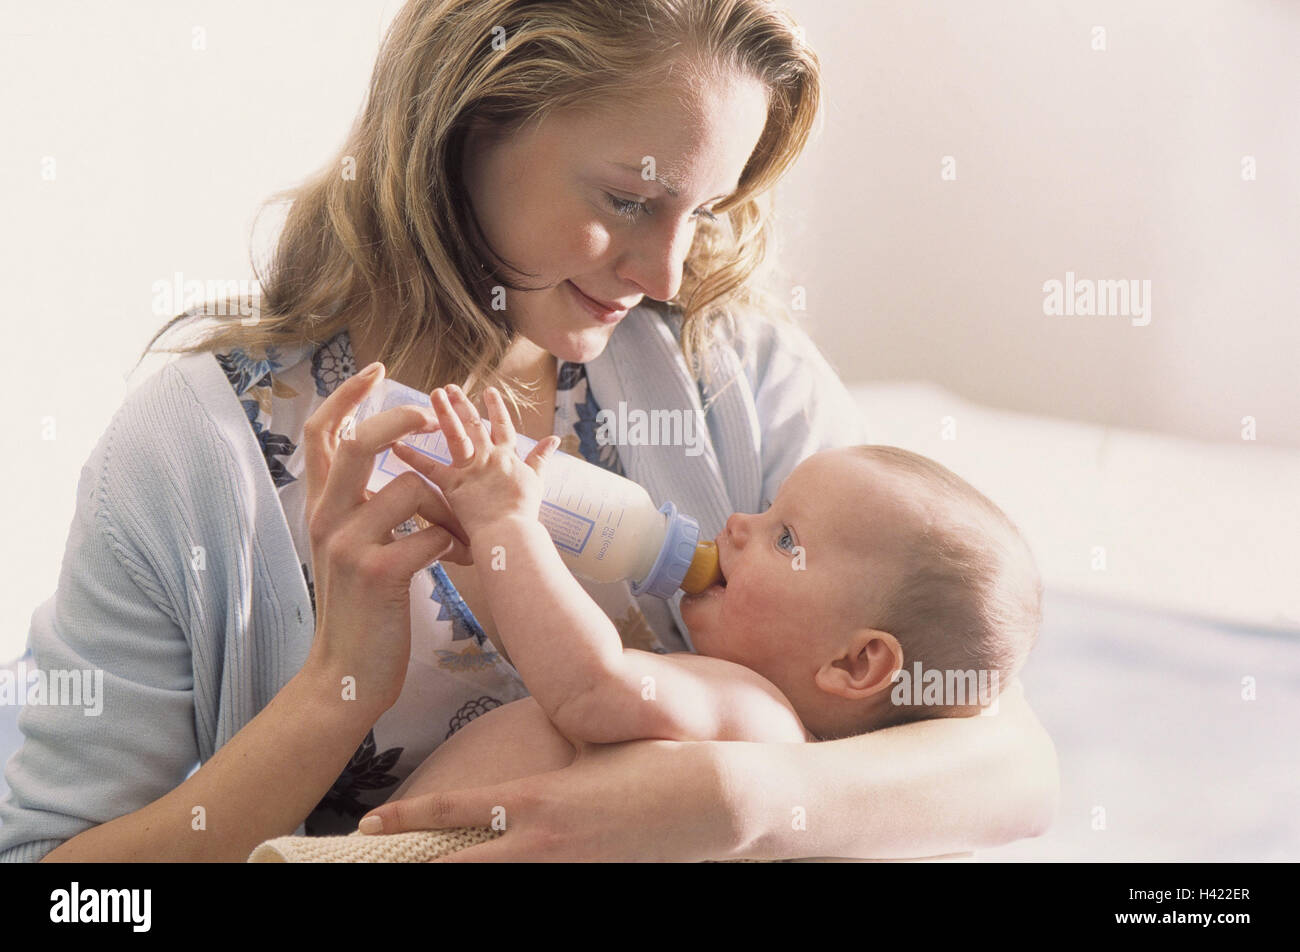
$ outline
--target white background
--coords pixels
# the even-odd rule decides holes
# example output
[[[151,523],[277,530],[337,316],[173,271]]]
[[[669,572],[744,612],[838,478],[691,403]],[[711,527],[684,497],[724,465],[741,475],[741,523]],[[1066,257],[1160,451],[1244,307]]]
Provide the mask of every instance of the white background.
[[[807,290],[806,326],[850,385],[927,380],[981,406],[1093,422],[1102,432],[1163,432],[1219,445],[1221,466],[1239,481],[1224,491],[1249,513],[1255,544],[1229,554],[1209,535],[1177,548],[1211,578],[1218,559],[1245,581],[1220,601],[1268,621],[1294,611],[1280,580],[1300,575],[1293,542],[1294,496],[1277,489],[1294,469],[1300,431],[1298,283],[1300,252],[1298,5],[1280,2],[1004,3],[797,1],[789,3],[826,69],[826,109],[819,132],[780,194],[787,278]],[[207,279],[248,276],[248,234],[260,201],[318,168],[339,144],[359,107],[393,2],[5,2],[0,20],[0,251],[9,360],[2,380],[8,465],[0,476],[10,518],[0,603],[0,659],[21,651],[33,609],[56,585],[80,467],[128,389],[158,362],[125,379],[141,348],[167,315],[152,311],[152,284],[178,272]],[[1046,318],[1041,284],[1069,271],[1086,278],[1133,278],[1153,281],[1152,323],[1142,329],[1119,317]],[[1166,569],[1119,585],[1125,596],[1161,583],[1195,610],[1202,585]],[[1000,500],[1048,550],[1057,544],[1018,497]],[[1044,552],[1051,580],[1071,574],[1050,566],[1086,556],[1086,532],[1077,553]],[[1205,515],[1189,500],[1169,523],[1195,526]],[[1258,181],[1241,181],[1241,156],[1256,156]],[[1258,442],[1239,439],[1246,414],[1257,419]],[[944,155],[957,159],[957,181],[939,178]],[[1106,27],[1106,52],[1089,48],[1096,24]],[[1004,479],[981,487],[1019,486],[1009,461]],[[55,181],[41,179],[46,156],[57,161]],[[883,396],[867,413],[895,413]],[[1161,535],[1159,525],[1141,531],[1144,545]],[[1153,489],[1127,494],[1136,506]]]

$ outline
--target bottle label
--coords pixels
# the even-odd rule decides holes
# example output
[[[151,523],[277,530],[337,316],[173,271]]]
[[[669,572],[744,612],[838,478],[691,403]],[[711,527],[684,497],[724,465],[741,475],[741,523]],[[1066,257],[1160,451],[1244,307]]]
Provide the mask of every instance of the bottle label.
[[[595,527],[595,521],[547,501],[542,501],[539,513],[539,519],[558,547],[578,555],[584,551]]]

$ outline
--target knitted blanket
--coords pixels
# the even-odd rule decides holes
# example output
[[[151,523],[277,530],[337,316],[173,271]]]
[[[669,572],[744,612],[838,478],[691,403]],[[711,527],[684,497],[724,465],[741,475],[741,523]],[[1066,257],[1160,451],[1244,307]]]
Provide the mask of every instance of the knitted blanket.
[[[404,832],[395,834],[364,835],[357,831],[347,835],[323,836],[283,836],[266,841],[255,848],[248,858],[249,863],[331,862],[348,863],[383,862],[426,862],[499,836],[499,832],[483,827]]]
[[[499,836],[500,832],[484,827],[418,831],[390,834],[365,835],[357,831],[347,835],[325,836],[284,836],[266,841],[254,849],[246,862],[255,863],[335,862],[342,863],[387,862],[427,862]],[[764,862],[744,859],[732,862]]]

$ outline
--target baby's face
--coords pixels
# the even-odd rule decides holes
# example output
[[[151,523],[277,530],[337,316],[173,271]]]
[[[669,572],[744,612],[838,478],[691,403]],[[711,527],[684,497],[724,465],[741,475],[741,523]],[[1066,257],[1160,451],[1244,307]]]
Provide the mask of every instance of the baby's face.
[[[765,676],[795,700],[791,692],[811,682],[812,676],[829,657],[829,646],[848,631],[863,627],[877,594],[892,590],[901,577],[900,559],[912,515],[901,485],[887,471],[849,449],[821,451],[800,464],[785,481],[770,508],[762,514],[734,514],[716,539],[724,583],[682,599],[680,609],[697,652],[743,664]]]

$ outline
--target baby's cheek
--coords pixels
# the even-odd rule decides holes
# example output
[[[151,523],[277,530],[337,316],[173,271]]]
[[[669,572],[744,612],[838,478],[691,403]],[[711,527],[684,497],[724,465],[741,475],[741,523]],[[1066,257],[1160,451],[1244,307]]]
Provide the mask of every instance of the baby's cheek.
[[[765,613],[768,609],[767,598],[761,587],[729,585],[725,597],[727,610],[726,615],[727,627],[739,644],[751,639],[754,628],[762,623]]]
[[[759,654],[768,653],[771,632],[787,628],[792,608],[789,599],[781,597],[771,585],[755,587],[747,591],[743,597],[737,600],[737,606],[741,614],[736,620],[738,633],[752,653]]]

